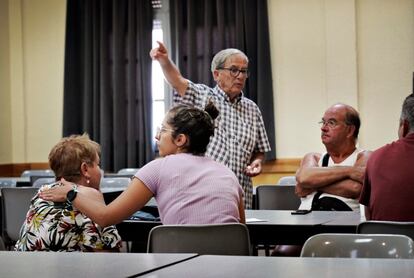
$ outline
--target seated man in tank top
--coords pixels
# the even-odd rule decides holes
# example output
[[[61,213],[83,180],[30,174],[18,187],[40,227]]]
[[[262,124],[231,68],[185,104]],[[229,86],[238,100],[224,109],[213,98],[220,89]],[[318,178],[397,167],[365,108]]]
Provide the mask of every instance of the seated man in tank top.
[[[296,193],[301,199],[301,204],[299,209],[316,210],[360,211],[358,199],[361,191],[365,168],[370,152],[359,149],[356,146],[360,125],[360,120],[358,112],[351,106],[339,103],[328,108],[324,114],[320,122],[321,126],[321,140],[327,150],[323,153],[317,153],[313,152],[305,155],[296,174],[297,185],[296,186]],[[300,254],[301,246],[277,246],[272,255],[293,256]]]
[[[360,211],[358,199],[361,191],[365,168],[370,152],[359,149],[356,146],[360,125],[360,120],[358,112],[352,107],[348,105],[339,103],[334,105],[327,109],[321,121],[321,139],[326,149],[326,153],[309,153],[305,155],[296,174],[297,183],[296,188],[296,192],[301,199],[300,209],[325,210],[347,210]]]

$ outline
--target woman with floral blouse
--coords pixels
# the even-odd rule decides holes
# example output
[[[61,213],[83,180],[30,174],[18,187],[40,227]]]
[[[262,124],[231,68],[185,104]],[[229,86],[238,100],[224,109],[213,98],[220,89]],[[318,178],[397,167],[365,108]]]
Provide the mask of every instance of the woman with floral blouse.
[[[85,215],[72,206],[71,202],[56,203],[39,198],[37,194],[31,201],[30,207],[20,232],[20,237],[15,246],[16,251],[118,251],[121,246],[121,239],[115,227],[111,226],[102,228]],[[56,176],[57,181],[63,178],[78,184],[77,190],[90,198],[102,201],[102,194],[98,191],[101,177],[100,162],[100,145],[89,139],[88,135],[75,135],[62,139],[58,144],[54,146],[49,155],[49,163]],[[52,188],[60,184],[56,182],[45,187]]]

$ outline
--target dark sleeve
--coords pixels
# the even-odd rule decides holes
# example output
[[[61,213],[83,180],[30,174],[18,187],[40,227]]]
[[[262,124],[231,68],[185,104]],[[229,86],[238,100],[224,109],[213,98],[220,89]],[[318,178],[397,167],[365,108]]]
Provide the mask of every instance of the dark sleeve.
[[[370,161],[367,162],[367,164],[364,179],[359,200],[359,203],[365,206],[369,207],[371,194],[371,190],[370,171],[369,172],[370,166]]]

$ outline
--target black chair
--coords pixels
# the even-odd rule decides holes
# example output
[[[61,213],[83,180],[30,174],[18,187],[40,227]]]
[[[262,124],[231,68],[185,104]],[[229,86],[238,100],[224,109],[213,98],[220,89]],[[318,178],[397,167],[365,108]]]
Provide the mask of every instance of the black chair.
[[[256,208],[260,210],[295,210],[299,207],[300,203],[300,199],[295,193],[295,185],[259,185],[256,189]],[[261,249],[264,248],[266,256],[269,256],[270,251],[269,250],[270,248],[274,248],[274,246],[264,245],[266,246],[256,246],[257,249]]]
[[[48,169],[44,170],[26,170],[22,172],[21,177],[39,176],[55,176],[54,172],[52,170]]]
[[[299,207],[300,203],[300,199],[295,193],[295,186],[285,185],[286,186],[274,185],[259,185],[256,189],[256,202],[257,200],[256,208],[260,210],[295,210]]]
[[[6,248],[3,240],[1,236],[0,239],[0,251],[2,251],[6,250]]]
[[[366,221],[361,223],[357,227],[357,233],[362,234],[400,234],[405,235],[409,237],[414,240],[414,222],[408,222],[386,221]]]
[[[279,185],[295,185],[297,184],[296,177],[294,176],[283,176],[285,177],[281,177],[277,183]]]
[[[17,182],[16,179],[10,178],[11,179],[7,179],[3,178],[4,179],[0,179],[0,187],[16,187]]]
[[[140,169],[138,168],[122,168],[124,169],[120,169],[117,173],[119,175],[128,175],[132,176]]]
[[[226,224],[189,225],[163,225],[152,228],[149,234],[148,241],[148,253],[196,253],[200,255],[250,255],[250,242],[249,233],[246,225],[238,223],[230,223]]]
[[[34,175],[30,176],[30,185],[33,187],[39,187],[39,183],[42,183],[43,181],[43,184],[47,183],[51,183],[55,181],[55,176],[45,175]],[[39,181],[40,180],[42,181]]]
[[[2,199],[1,197],[2,216],[3,232],[2,230],[3,239],[7,247],[11,248],[14,244],[19,238],[20,229],[24,221],[29,208],[31,199],[37,194],[38,188],[28,187],[18,187],[14,188],[0,188]]]
[[[106,188],[118,189],[123,190],[128,186],[131,180],[129,177],[119,177],[113,176],[111,177],[105,177],[102,179],[101,180],[100,187],[101,189]]]

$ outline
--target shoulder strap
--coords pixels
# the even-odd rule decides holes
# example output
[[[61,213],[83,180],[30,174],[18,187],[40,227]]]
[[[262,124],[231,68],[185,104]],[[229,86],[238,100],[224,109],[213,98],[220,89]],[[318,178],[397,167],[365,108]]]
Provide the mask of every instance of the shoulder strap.
[[[317,191],[312,200],[312,210],[316,205],[317,201],[323,192],[319,191]],[[322,161],[322,167],[328,167],[328,164],[330,156],[329,153],[327,153],[323,156]]]
[[[326,153],[323,158],[322,163],[322,167],[328,167],[328,164],[330,156],[329,153]]]

